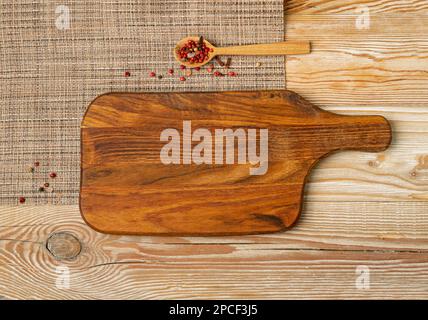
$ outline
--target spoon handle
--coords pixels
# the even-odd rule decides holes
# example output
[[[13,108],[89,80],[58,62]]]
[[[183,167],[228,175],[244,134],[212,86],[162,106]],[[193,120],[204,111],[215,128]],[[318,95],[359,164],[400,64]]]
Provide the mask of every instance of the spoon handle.
[[[265,44],[245,45],[240,46],[220,47],[216,48],[215,53],[218,55],[280,55],[301,54],[305,54],[310,52],[310,41],[284,41],[286,42],[281,42]]]

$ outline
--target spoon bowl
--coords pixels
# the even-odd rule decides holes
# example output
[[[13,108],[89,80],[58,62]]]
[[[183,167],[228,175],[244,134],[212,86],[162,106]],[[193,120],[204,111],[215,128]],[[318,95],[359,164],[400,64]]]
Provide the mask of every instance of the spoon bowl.
[[[211,50],[208,54],[208,58],[202,62],[195,62],[183,61],[178,53],[179,50],[190,40],[198,42],[200,38],[196,36],[190,36],[182,39],[177,43],[173,51],[175,59],[181,64],[191,68],[200,67],[210,62],[216,55],[250,55],[254,56],[267,55],[280,55],[303,54],[310,53],[310,42],[306,41],[288,41],[264,44],[247,45],[224,47],[216,47],[208,41],[204,39],[203,40],[207,48]]]
[[[209,52],[208,59],[202,62],[192,63],[188,61],[182,61],[178,53],[178,50],[184,46],[189,40],[194,40],[192,41],[198,42],[200,38],[196,36],[191,36],[182,39],[177,43],[173,51],[175,59],[181,64],[191,68],[199,67],[204,65],[211,61],[217,54],[216,51],[216,47],[214,46],[206,40],[204,38],[203,40],[205,44],[208,48],[214,50],[211,52]]]

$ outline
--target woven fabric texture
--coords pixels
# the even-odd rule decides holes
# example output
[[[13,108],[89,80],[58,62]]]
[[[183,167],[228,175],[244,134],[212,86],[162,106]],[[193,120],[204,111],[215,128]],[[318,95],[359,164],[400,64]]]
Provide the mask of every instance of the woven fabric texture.
[[[76,204],[78,200],[80,172],[80,125],[85,109],[96,96],[111,91],[124,91],[135,92],[252,90],[285,88],[284,58],[278,57],[236,57],[232,59],[231,69],[237,73],[237,77],[214,77],[205,70],[196,72],[184,82],[179,81],[180,71],[173,59],[172,49],[178,40],[189,35],[203,35],[217,46],[248,44],[282,41],[284,35],[283,0],[258,1],[254,0],[190,0],[64,1],[42,0],[1,0],[0,7],[0,160],[0,205],[17,204],[21,195],[30,204]],[[150,71],[163,75],[162,79],[148,77]],[[175,68],[174,76],[166,74],[169,68]],[[46,183],[50,183],[44,192],[38,189]],[[57,177],[53,179],[48,176],[52,172],[57,172]],[[262,66],[257,68],[256,62],[261,62]],[[31,167],[35,162],[39,162],[39,166]],[[124,76],[126,71],[130,73],[129,77]]]

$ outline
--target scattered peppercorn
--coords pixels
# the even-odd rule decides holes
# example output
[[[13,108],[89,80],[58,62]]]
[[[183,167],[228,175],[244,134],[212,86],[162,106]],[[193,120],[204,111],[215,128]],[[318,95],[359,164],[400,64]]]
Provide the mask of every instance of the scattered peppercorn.
[[[49,176],[51,177],[49,178],[56,178],[57,176],[58,175],[54,172],[51,172]]]
[[[39,163],[41,162],[37,161],[35,163],[34,161],[34,166],[37,167],[41,164]]]
[[[43,187],[39,187],[39,192],[44,192],[45,190],[45,188]]]
[[[44,182],[44,186],[45,188],[49,187],[50,184],[46,182],[45,184]]]
[[[229,59],[228,57],[225,65],[225,68],[228,69],[230,67],[231,63],[231,59],[229,56]]]
[[[215,58],[214,58],[220,66],[225,66],[225,63],[219,58],[221,57],[215,56]]]
[[[207,72],[212,73],[213,73],[213,76],[220,77],[227,75],[231,77],[233,77],[237,75],[235,71],[230,71],[224,74],[222,72],[218,71],[214,71],[215,67],[213,63],[211,63],[207,65]],[[192,74],[192,70],[199,71],[202,69],[198,66],[193,68],[187,69],[185,65],[181,64],[180,69],[186,71],[182,73],[186,76],[180,76],[178,80],[183,82],[186,81],[186,77],[190,77]],[[220,64],[218,65],[224,66],[225,69],[228,69],[231,63],[231,58],[227,58],[227,60],[225,64],[219,57],[215,57],[215,60]],[[171,68],[167,70],[168,75],[173,75],[175,70]],[[156,72],[152,71],[149,73],[150,77],[156,77]],[[158,80],[163,79],[164,75],[159,75],[157,76]],[[38,166],[39,165],[38,161],[36,166]],[[56,178],[56,173],[55,176]]]
[[[203,36],[200,36],[198,41],[198,45],[203,45],[204,43]]]
[[[128,71],[125,71],[124,76],[126,77],[130,77],[131,75],[132,74]]]
[[[19,201],[21,204],[25,203],[26,200],[25,197],[21,197],[20,196]]]

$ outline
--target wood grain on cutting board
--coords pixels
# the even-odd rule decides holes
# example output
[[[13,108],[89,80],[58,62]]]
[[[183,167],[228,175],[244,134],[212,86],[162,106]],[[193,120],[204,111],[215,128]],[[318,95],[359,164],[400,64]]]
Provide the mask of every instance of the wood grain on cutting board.
[[[308,57],[287,57],[287,88],[297,92],[312,103],[330,111],[347,114],[380,114],[393,121],[394,139],[388,151],[377,154],[354,152],[339,153],[323,160],[311,175],[306,190],[307,199],[301,221],[290,231],[260,236],[196,238],[182,237],[167,238],[106,235],[95,232],[82,222],[78,206],[0,208],[0,281],[2,295],[8,298],[74,298],[290,298],[427,298],[428,250],[428,109],[428,56],[427,49],[428,3],[424,0],[397,1],[323,0],[288,0],[286,15],[287,39],[311,39],[313,51]],[[49,252],[44,244],[53,232],[69,232],[79,239],[82,251],[74,260],[54,259],[62,249],[53,245]],[[355,29],[356,9],[362,4],[370,9],[371,28],[364,30]],[[55,288],[57,266],[68,266],[71,272],[71,290]],[[370,289],[358,289],[355,284],[358,266],[368,267],[370,271]],[[75,252],[76,244],[71,240],[66,247],[69,253]]]
[[[98,231],[118,234],[209,235],[251,234],[283,231],[296,223],[301,211],[303,187],[308,173],[323,156],[342,150],[354,150],[378,152],[387,149],[391,140],[391,128],[386,119],[380,116],[348,116],[327,112],[313,105],[294,92],[283,90],[261,91],[182,93],[112,93],[103,95],[94,100],[88,108],[81,125],[82,161],[80,207],[85,221]],[[162,150],[174,142],[176,156],[173,164],[162,160]],[[232,139],[222,137],[225,131],[229,129]],[[166,130],[173,132],[161,139]],[[204,137],[194,137],[199,130]],[[195,152],[202,143],[204,148]]]

